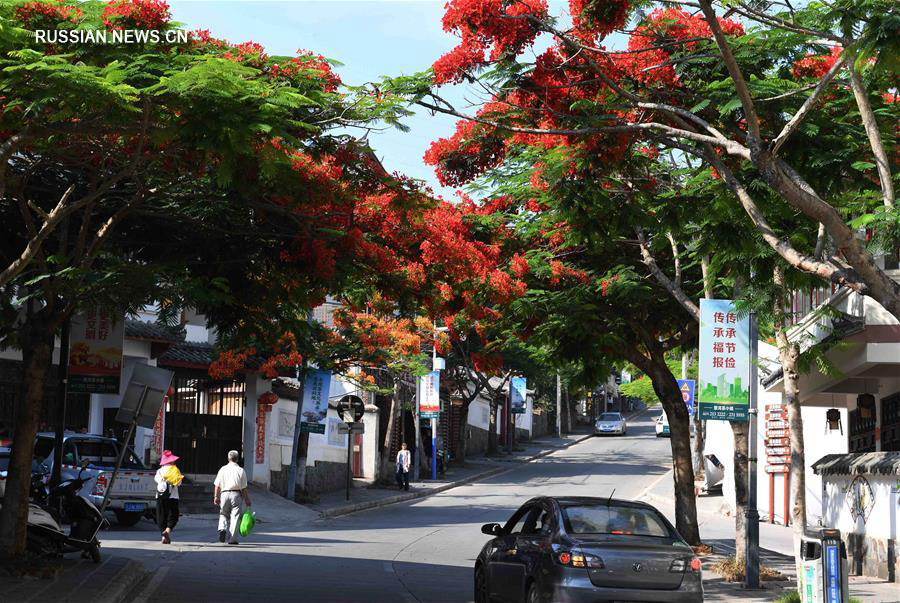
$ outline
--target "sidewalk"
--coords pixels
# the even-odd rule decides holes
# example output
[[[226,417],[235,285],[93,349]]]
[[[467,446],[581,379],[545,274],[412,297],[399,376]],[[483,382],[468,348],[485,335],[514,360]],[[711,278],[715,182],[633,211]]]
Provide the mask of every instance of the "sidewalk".
[[[140,562],[123,557],[104,553],[101,563],[95,564],[89,560],[82,560],[76,555],[68,555],[51,573],[52,577],[45,575],[39,576],[11,577],[0,568],[0,601],[12,603],[24,603],[28,602],[41,603],[47,602],[62,603],[69,601],[91,601],[95,603],[118,603],[125,600],[126,595],[144,576],[143,566]]]
[[[787,581],[763,581],[764,589],[759,591],[745,591],[739,583],[729,583],[711,570],[712,565],[735,553],[734,516],[723,511],[724,501],[723,496],[697,496],[698,523],[702,540],[713,548],[713,554],[703,557],[705,600],[712,601],[739,600],[744,601],[773,601],[785,591],[796,587],[796,575],[793,556],[793,537],[792,528],[763,522],[759,523],[761,563],[780,572],[788,577]],[[900,585],[872,578],[850,576],[850,595],[864,603],[900,603]],[[674,485],[671,471],[664,475],[640,497],[658,508],[672,520],[674,513]]]

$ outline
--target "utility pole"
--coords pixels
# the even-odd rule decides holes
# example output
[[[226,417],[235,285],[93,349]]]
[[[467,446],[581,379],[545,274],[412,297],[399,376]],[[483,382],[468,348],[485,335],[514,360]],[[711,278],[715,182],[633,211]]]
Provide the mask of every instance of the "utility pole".
[[[749,316],[750,362],[748,451],[748,500],[745,514],[746,522],[746,538],[747,544],[745,574],[745,589],[759,589],[759,516],[757,508],[757,434],[758,424],[757,420],[758,408],[757,392],[758,388],[758,327],[756,313],[751,311]]]
[[[57,413],[55,431],[54,456],[50,481],[51,488],[59,485],[61,478],[61,470],[63,451],[63,443],[65,424],[65,419],[67,412],[67,402],[68,362],[70,342],[70,318],[66,318],[62,325],[60,336],[60,345],[58,371],[57,398]]]

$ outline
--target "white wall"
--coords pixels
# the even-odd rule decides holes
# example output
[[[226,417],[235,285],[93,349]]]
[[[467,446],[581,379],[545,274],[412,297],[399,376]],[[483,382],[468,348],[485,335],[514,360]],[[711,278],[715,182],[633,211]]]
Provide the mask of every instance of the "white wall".
[[[477,427],[485,431],[489,431],[490,411],[490,405],[488,401],[479,397],[471,403],[469,407],[467,424],[471,426]],[[500,421],[498,416],[498,420],[495,429],[498,434],[500,433]]]
[[[831,431],[826,429],[826,419],[827,407],[819,407],[803,406],[802,411],[805,455],[806,461],[806,489],[807,523],[811,526],[818,525],[823,518],[823,502],[822,477],[813,472],[812,465],[827,454],[842,454],[848,452],[848,441],[847,437],[848,423],[847,408],[837,407],[841,415],[842,430]]]
[[[900,478],[896,476],[868,475],[860,477],[867,481],[871,489],[871,510],[866,518],[853,517],[848,502],[850,498],[848,491],[854,476],[844,476],[830,475],[825,477],[824,499],[824,521],[827,526],[839,529],[842,534],[850,533],[863,534],[869,537],[885,539],[900,539],[900,527],[898,527],[898,513],[900,513]]]

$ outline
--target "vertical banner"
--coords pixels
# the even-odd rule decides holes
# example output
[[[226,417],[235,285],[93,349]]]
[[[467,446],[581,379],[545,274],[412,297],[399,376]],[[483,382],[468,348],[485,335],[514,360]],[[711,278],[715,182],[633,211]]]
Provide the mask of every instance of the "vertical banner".
[[[74,316],[71,320],[69,364],[68,371],[68,392],[114,394],[120,393],[124,335],[124,319],[119,316],[113,316],[107,309],[95,308]]]
[[[324,434],[326,430],[326,424],[325,420],[327,413],[331,379],[331,372],[316,370],[308,370],[305,377],[301,410],[301,432]]]
[[[419,398],[419,409],[420,417],[429,419],[434,418],[439,418],[440,412],[439,385],[439,371],[432,371],[420,377]]]
[[[512,377],[511,382],[510,398],[511,406],[511,412],[514,414],[524,414],[526,411],[526,378],[522,377]]]
[[[706,420],[748,421],[750,365],[749,341],[750,321],[748,316],[739,319],[733,300],[700,299],[701,312],[698,395],[700,418]]]
[[[689,379],[679,379],[677,382],[688,411],[689,416],[693,418],[695,402],[695,380]]]

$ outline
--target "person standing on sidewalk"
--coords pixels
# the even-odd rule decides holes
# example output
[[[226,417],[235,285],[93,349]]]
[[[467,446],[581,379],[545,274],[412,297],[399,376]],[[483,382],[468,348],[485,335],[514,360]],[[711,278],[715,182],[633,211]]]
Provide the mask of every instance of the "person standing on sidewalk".
[[[228,539],[228,544],[238,544],[237,538],[242,510],[242,501],[247,507],[251,506],[247,478],[243,468],[238,465],[239,454],[236,450],[228,451],[228,463],[220,468],[214,481],[214,504],[220,507],[218,530],[218,540],[223,543]]]
[[[405,442],[401,444],[401,449],[398,453],[396,459],[396,480],[399,488],[405,490],[409,491],[409,471],[411,466],[410,453]]]
[[[179,520],[179,497],[178,488],[183,480],[183,476],[174,463],[180,459],[169,450],[164,450],[160,460],[160,467],[157,471],[154,478],[157,485],[157,498],[156,502],[157,522],[161,531],[161,544],[171,544],[171,533]]]

